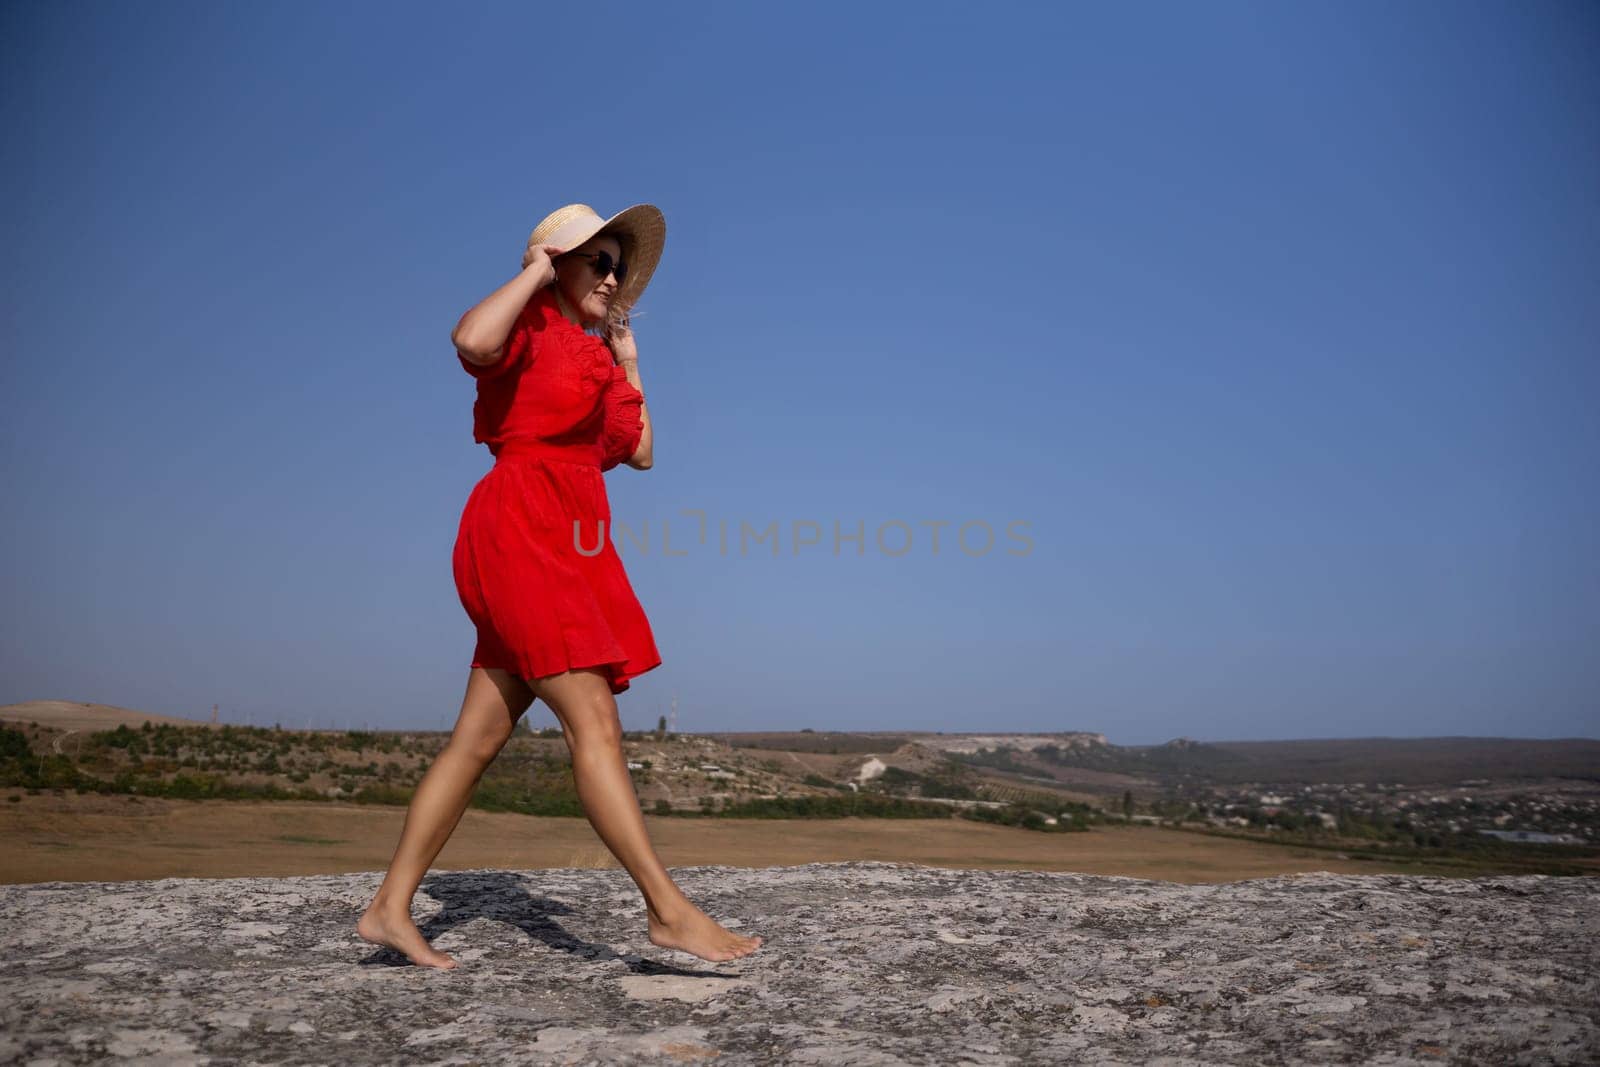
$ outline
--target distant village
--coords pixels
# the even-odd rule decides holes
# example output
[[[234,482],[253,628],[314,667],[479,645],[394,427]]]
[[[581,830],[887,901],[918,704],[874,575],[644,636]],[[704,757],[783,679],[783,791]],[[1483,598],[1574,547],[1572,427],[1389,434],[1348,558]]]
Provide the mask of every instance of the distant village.
[[[1413,788],[1401,783],[1314,784],[1266,792],[1261,786],[1210,786],[1203,797],[1180,802],[1216,826],[1306,830],[1308,822],[1332,832],[1349,833],[1365,827],[1390,832],[1383,836],[1411,834],[1422,841],[1447,834],[1476,834],[1511,842],[1584,845],[1600,843],[1600,800],[1593,795],[1558,791],[1513,791],[1485,780],[1472,780],[1447,788]]]

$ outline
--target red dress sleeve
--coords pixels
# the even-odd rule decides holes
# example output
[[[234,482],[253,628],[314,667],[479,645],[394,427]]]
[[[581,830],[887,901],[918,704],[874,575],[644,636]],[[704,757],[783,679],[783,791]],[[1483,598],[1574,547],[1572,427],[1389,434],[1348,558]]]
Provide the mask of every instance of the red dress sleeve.
[[[534,301],[530,301],[519,315],[509,335],[501,358],[491,365],[481,365],[470,361],[457,350],[458,360],[469,375],[479,380],[491,380],[514,374],[531,363],[537,353],[539,336],[544,324],[543,316],[539,313]]]
[[[602,440],[603,452],[602,471],[610,470],[632,455],[639,445],[643,430],[642,407],[644,396],[627,378],[625,369],[619,364],[612,367],[612,375],[603,395],[604,417]]]

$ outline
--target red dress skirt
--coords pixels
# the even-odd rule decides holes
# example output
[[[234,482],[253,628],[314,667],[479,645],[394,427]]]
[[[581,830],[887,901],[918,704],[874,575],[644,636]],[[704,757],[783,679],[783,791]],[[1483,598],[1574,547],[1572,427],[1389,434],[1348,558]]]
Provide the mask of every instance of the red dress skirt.
[[[457,356],[463,368],[477,380],[473,439],[488,445],[496,463],[473,488],[464,507],[453,552],[453,572],[460,601],[478,631],[471,666],[503,669],[526,680],[584,666],[602,669],[614,694],[625,691],[634,677],[661,664],[648,620],[632,589],[612,539],[610,507],[602,475],[632,454],[642,434],[642,394],[629,382],[605,343],[564,318],[549,287],[539,291],[519,315],[500,361],[484,367]]]

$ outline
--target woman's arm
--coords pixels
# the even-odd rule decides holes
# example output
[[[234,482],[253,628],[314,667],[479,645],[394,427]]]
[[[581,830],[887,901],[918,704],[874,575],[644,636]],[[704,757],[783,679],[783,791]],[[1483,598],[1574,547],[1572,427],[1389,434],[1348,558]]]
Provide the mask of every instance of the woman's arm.
[[[642,396],[644,392],[639,374],[637,344],[626,314],[619,320],[608,324],[606,342],[612,352],[615,363],[621,366],[628,381]],[[632,454],[624,460],[631,467],[641,470],[649,470],[653,464],[653,434],[647,406],[641,401],[640,414],[642,429],[638,444]]]
[[[625,462],[631,467],[641,470],[649,470],[653,464],[651,422],[646,403],[641,403],[640,413],[642,424],[642,430],[638,446]],[[631,358],[619,358],[618,362],[623,368],[629,382],[643,395],[643,389],[639,374],[637,357]]]
[[[536,255],[520,273],[465,313],[452,332],[452,342],[463,359],[478,365],[492,365],[502,357],[506,342],[518,317],[535,292],[554,281],[555,273],[548,254],[551,247]]]

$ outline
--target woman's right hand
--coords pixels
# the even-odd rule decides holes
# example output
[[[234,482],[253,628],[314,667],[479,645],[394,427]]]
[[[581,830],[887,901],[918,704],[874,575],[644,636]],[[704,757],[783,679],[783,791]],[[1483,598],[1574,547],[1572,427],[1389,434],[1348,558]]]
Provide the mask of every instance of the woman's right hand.
[[[526,269],[532,270],[537,269],[542,270],[544,279],[539,288],[543,288],[554,282],[556,275],[552,260],[566,251],[558,246],[546,244],[538,247],[529,262]]]

